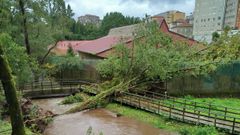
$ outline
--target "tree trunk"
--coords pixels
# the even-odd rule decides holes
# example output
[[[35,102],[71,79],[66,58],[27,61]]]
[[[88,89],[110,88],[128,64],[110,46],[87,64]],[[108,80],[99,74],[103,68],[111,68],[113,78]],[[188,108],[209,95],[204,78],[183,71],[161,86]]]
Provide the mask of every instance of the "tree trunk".
[[[45,54],[40,62],[40,64],[44,64],[45,61],[47,57],[50,53],[57,45],[58,41],[56,41],[54,45],[49,48],[46,54]]]
[[[9,108],[10,115],[12,128],[12,135],[25,135],[23,118],[19,102],[17,96],[16,92],[16,88],[14,80],[11,73],[12,72],[9,66],[9,64],[4,53],[1,44],[0,47],[0,79],[2,82],[3,87],[4,89],[5,95]]]
[[[22,26],[23,24],[24,39],[25,44],[27,52],[28,55],[32,54],[31,53],[29,41],[28,34],[27,20],[25,12],[25,6],[24,8],[25,5],[24,0],[19,0],[19,5],[22,16],[22,22],[23,20],[22,24],[23,22]]]

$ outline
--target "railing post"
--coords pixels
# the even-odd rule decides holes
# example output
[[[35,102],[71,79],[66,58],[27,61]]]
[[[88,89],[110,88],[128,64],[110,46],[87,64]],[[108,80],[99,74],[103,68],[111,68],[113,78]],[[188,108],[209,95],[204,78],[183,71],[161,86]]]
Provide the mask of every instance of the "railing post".
[[[132,101],[130,96],[129,95],[130,105],[132,105]]]
[[[194,102],[194,113],[196,113],[196,104],[198,103]]]
[[[170,105],[169,112],[169,118],[171,118],[172,112],[172,105]]]
[[[182,119],[184,123],[185,120],[185,112],[186,108],[184,106],[183,110],[183,114]]]
[[[198,120],[197,125],[199,125],[200,121],[200,111],[198,111]]]
[[[120,101],[121,99],[121,106],[123,103],[123,96],[119,96],[121,97]]]
[[[138,98],[139,108],[141,108],[140,97]]]
[[[233,135],[235,128],[236,118],[233,119],[233,120],[232,133]]]
[[[224,116],[225,121],[226,119],[227,111],[227,107],[225,107]]]
[[[42,95],[44,93],[43,88],[43,82],[41,80],[41,85]]]
[[[209,107],[208,116],[210,116],[211,110],[211,103],[209,103]]]
[[[50,81],[51,89],[51,93],[53,93],[53,91],[52,80]]]
[[[150,105],[149,101],[147,101],[148,105],[148,109],[150,112]]]
[[[216,127],[216,124],[217,114],[215,114],[214,121],[214,127]]]

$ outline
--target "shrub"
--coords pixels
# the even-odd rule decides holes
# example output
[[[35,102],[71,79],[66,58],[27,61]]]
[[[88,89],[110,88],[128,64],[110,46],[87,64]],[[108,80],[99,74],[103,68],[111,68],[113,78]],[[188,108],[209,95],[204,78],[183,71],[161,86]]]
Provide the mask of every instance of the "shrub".
[[[74,95],[69,96],[65,98],[64,99],[61,103],[62,104],[69,104],[81,102],[83,101],[83,97],[79,94],[75,94],[77,95],[72,96]]]

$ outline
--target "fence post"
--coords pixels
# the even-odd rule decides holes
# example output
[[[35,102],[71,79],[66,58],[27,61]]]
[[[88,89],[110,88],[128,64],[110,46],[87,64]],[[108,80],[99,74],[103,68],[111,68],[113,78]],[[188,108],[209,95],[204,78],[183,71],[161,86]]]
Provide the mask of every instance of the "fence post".
[[[41,80],[41,84],[42,94],[44,94],[43,87],[43,82]]]
[[[216,127],[216,122],[217,114],[215,114],[214,121],[214,127]]]
[[[160,101],[158,101],[158,114],[160,114]]]
[[[172,111],[172,105],[170,105],[169,116],[170,120],[171,119]]]
[[[224,118],[226,120],[227,111],[227,107],[225,107]]]
[[[198,120],[197,125],[201,124],[200,123],[200,111],[198,111]]]
[[[194,113],[196,113],[196,104],[198,103],[194,102]]]
[[[141,108],[140,97],[138,98],[139,108]]]
[[[185,120],[185,112],[186,108],[184,106],[183,111],[183,116],[182,117],[184,123]]]
[[[132,101],[130,95],[129,97],[130,105],[132,105]]]
[[[209,103],[209,107],[208,116],[210,116],[211,110],[211,103]]]
[[[122,95],[120,101],[121,99],[121,106],[123,103],[123,97]]]
[[[236,118],[234,118],[233,122],[232,131],[232,135],[234,133],[235,127]]]
[[[50,81],[51,89],[51,93],[53,93],[53,91],[52,80]]]

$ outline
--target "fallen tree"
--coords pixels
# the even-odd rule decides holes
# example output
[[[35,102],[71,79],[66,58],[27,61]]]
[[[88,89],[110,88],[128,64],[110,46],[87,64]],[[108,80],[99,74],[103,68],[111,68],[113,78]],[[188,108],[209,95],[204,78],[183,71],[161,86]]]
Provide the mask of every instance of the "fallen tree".
[[[127,91],[135,87],[134,83],[136,79],[132,79],[128,81],[121,81],[117,79],[115,79],[111,81],[107,81],[101,84],[89,86],[90,87],[84,87],[90,91],[94,91],[96,90],[100,92],[96,95],[97,96],[92,97],[66,112],[67,113],[72,113],[80,111],[97,107],[100,104],[104,101],[108,99],[111,96],[118,95],[122,92]]]

